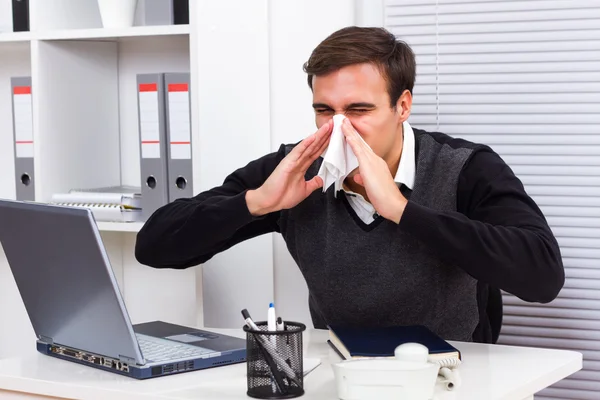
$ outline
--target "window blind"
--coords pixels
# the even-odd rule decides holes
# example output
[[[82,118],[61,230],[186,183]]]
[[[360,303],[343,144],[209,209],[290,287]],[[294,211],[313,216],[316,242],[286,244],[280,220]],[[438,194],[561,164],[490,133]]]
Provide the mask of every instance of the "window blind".
[[[490,145],[510,165],[544,213],[561,247],[567,279],[558,299],[549,304],[526,303],[504,292],[504,322],[499,343],[505,344],[570,349],[583,352],[584,369],[536,395],[536,399],[568,399],[597,400],[600,392],[600,0],[386,0],[385,5],[385,26],[414,49],[417,60],[417,75],[413,112],[409,121],[417,127],[439,130],[453,136]]]

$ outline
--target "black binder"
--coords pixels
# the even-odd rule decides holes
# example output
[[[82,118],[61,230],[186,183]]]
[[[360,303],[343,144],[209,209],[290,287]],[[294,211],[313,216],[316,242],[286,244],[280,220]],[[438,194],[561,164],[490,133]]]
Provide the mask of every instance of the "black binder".
[[[189,24],[189,0],[173,0],[173,16],[174,24]]]
[[[13,29],[14,32],[25,31],[30,31],[29,22],[29,0],[12,0],[12,7]]]

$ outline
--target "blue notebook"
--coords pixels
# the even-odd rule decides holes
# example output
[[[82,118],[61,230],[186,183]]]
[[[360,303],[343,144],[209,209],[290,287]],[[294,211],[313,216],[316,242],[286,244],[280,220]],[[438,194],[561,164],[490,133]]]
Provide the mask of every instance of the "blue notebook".
[[[422,344],[429,349],[430,359],[438,360],[454,358],[461,359],[460,351],[443,339],[424,326],[414,325],[412,326],[400,326],[369,328],[359,328],[335,326],[329,326],[330,343],[343,359],[348,359],[382,357],[394,357],[395,347],[405,343],[414,342]]]

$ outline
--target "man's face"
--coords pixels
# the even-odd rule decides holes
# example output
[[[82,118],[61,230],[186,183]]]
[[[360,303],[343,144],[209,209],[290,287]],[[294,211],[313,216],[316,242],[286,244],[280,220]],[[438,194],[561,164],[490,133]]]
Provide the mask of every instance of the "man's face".
[[[315,112],[317,126],[320,127],[336,114],[344,114],[351,122],[354,127],[373,151],[390,165],[397,160],[402,148],[402,114],[391,107],[386,81],[380,73],[377,67],[371,64],[357,64],[348,66],[327,75],[313,77],[313,105]]]

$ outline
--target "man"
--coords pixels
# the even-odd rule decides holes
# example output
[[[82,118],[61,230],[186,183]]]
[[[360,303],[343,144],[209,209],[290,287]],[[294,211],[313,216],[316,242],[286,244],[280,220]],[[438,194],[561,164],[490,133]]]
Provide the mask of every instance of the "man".
[[[555,298],[565,282],[560,250],[540,210],[502,159],[488,147],[411,127],[407,120],[410,115],[416,63],[411,49],[384,29],[351,27],[335,32],[319,44],[304,67],[308,75],[318,131],[296,145],[282,145],[279,150],[254,161],[230,174],[221,185],[189,199],[180,199],[157,210],[137,235],[136,256],[141,263],[158,268],[187,268],[200,264],[241,241],[269,232],[280,232],[307,282],[311,315],[316,328],[326,328],[327,323],[360,326],[424,324],[445,339],[491,342],[490,323],[486,310],[489,287],[502,289],[530,302],[549,302]],[[332,185],[323,193],[323,181],[317,174],[332,131],[332,116],[344,113],[343,134],[358,159],[359,167],[348,176],[339,194]]]

